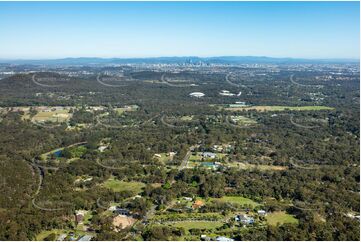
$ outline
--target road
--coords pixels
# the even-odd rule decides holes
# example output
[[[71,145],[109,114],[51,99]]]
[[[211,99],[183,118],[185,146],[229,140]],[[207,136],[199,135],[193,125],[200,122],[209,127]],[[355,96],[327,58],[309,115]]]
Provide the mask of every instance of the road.
[[[166,74],[164,73],[161,77],[161,82],[159,83],[164,84],[171,87],[190,87],[193,85],[191,84],[176,84],[168,83],[170,82],[166,81],[165,76]]]
[[[116,85],[104,83],[105,82],[101,81],[101,76],[100,78],[101,74],[98,74],[96,78],[97,82],[105,86],[110,87],[123,87],[127,85]]]
[[[38,82],[35,77],[36,75],[37,74],[33,74],[32,79],[33,83],[39,86],[44,87],[59,87],[62,85],[51,85],[43,84]]]
[[[192,150],[194,150],[197,146],[198,145],[194,145],[190,147],[182,161],[178,169],[181,170],[187,167],[187,163],[190,157]]]
[[[311,85],[301,84],[295,81],[294,79],[294,75],[293,73],[290,77],[290,81],[294,84],[302,87],[308,87],[319,88],[323,88],[323,85]]]
[[[229,78],[232,74],[233,73],[230,73],[226,75],[225,79],[227,83],[233,86],[237,87],[241,87],[246,88],[246,86],[241,84],[237,84],[230,81]]]

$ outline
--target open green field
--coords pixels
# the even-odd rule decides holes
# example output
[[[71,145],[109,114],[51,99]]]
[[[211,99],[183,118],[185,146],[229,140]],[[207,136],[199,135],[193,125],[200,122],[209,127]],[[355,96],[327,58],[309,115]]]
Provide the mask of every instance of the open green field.
[[[34,115],[31,119],[32,122],[59,122],[59,123],[67,121],[71,118],[72,114],[70,113],[69,112],[70,108],[61,109],[63,110],[58,110],[50,111],[51,107],[49,107],[49,111],[39,110],[38,110],[36,115]],[[30,112],[28,107],[23,107],[25,108],[21,109],[24,113],[22,117],[23,120],[27,120],[30,119]]]
[[[114,191],[115,192],[127,191],[131,191],[137,194],[141,193],[143,188],[145,187],[145,184],[140,182],[126,182],[118,180],[113,178],[110,178],[102,184],[105,187]]]
[[[36,236],[35,240],[39,241],[43,241],[48,235],[49,237],[49,235],[54,233],[56,236],[57,237],[61,234],[69,232],[67,230],[55,229],[51,230],[45,230],[41,232]]]
[[[231,120],[236,123],[240,125],[248,125],[257,124],[257,122],[253,119],[243,116],[230,116],[230,120]]]
[[[244,205],[248,205],[252,207],[259,205],[258,203],[248,198],[247,198],[240,196],[225,196],[221,198],[217,198],[213,199],[216,200],[224,202],[233,203],[238,204],[242,206]]]
[[[191,115],[187,115],[189,116],[183,116],[179,119],[182,121],[192,121],[193,120],[193,116]]]
[[[59,110],[47,112],[41,111],[38,112],[32,119],[33,122],[48,122],[46,121],[53,122],[63,122],[68,121],[71,117],[71,113],[70,115],[69,110],[63,109],[65,110]]]
[[[157,214],[151,218],[154,221],[158,221],[169,222],[169,223],[193,220],[194,221],[219,221],[224,219],[224,216],[219,213],[215,212],[211,212],[201,213],[194,212],[192,213],[171,213]],[[196,200],[200,200],[204,201],[204,199],[198,199]]]
[[[297,106],[299,107],[293,106],[248,106],[244,107],[226,108],[225,109],[225,110],[234,111],[245,111],[250,110],[263,111],[261,112],[268,111],[284,111],[288,110],[293,111],[313,111],[328,110],[332,110],[335,108],[324,106]]]
[[[195,154],[192,153],[189,158],[189,161],[192,162],[198,162],[202,160],[201,152],[198,152]]]
[[[126,111],[128,110],[125,108],[115,108],[114,110],[118,115],[122,114]]]
[[[128,112],[135,111],[139,108],[137,107],[139,106],[134,105],[123,107],[118,108],[114,108],[114,111],[118,114],[120,115],[121,114],[125,112]]]
[[[91,211],[87,211],[89,212],[85,213],[83,220],[84,224],[90,224],[90,222],[93,216]]]
[[[289,223],[298,224],[298,220],[292,215],[285,213],[287,212],[280,211],[278,212],[274,212],[266,215],[266,220],[269,225],[275,226],[278,224],[282,224]]]
[[[84,146],[77,146],[69,148],[69,150],[71,154],[72,157],[75,158],[80,157],[85,154],[85,153],[87,150],[88,149]]]
[[[88,211],[84,214],[83,223],[79,223],[77,226],[77,230],[83,231],[84,229],[84,225],[89,225],[91,224],[91,220],[93,216],[91,211]]]
[[[226,166],[231,167],[237,168],[245,170],[252,170],[269,171],[279,171],[286,170],[289,168],[286,166],[268,165],[263,165],[253,164],[238,162],[235,162],[231,163],[227,163]]]
[[[69,233],[72,232],[74,233],[74,237],[78,239],[77,240],[82,236],[89,234],[95,236],[93,235],[95,234],[84,231],[75,229],[76,230],[64,229],[54,229],[50,230],[45,230],[39,233],[35,238],[36,241],[42,241],[51,234],[55,234],[55,240],[57,239],[59,235],[63,234],[67,234],[67,236],[64,240],[64,241],[69,240]]]
[[[222,226],[223,224],[222,222],[214,221],[180,221],[182,222],[178,222],[172,223],[172,226],[180,228],[183,228],[187,230],[194,229],[215,229]]]
[[[173,159],[172,157],[167,154],[169,153],[158,153],[162,156],[160,157],[155,157],[155,158],[164,164],[165,164],[169,161]]]

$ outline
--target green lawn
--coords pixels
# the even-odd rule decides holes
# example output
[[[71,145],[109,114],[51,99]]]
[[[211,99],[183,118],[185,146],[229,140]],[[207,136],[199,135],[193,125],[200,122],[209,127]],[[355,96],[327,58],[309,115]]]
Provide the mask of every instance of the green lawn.
[[[247,198],[240,196],[223,196],[225,197],[214,199],[216,200],[224,202],[235,203],[241,205],[249,205],[253,207],[260,205],[258,203],[248,198]]]
[[[194,162],[198,162],[202,160],[201,152],[198,152],[195,154],[192,153],[189,159],[189,161]]]
[[[226,110],[235,111],[256,110],[259,111],[284,111],[288,110],[293,111],[311,111],[328,110],[332,110],[335,108],[324,106],[249,106],[245,107],[227,108],[226,109]]]
[[[165,164],[173,158],[167,154],[170,154],[168,153],[158,153],[162,156],[159,158],[160,157],[156,157],[156,159],[163,163],[164,164]]]
[[[145,187],[145,184],[140,182],[126,182],[122,181],[112,178],[109,179],[103,183],[103,186],[112,190],[115,192],[128,191],[132,191],[137,194],[141,193],[143,188]]]
[[[214,221],[182,221],[180,222],[172,223],[172,226],[180,228],[183,228],[187,230],[194,229],[215,229],[222,226],[223,224],[222,222]]]
[[[63,229],[53,229],[51,230],[45,230],[41,232],[36,236],[35,240],[40,241],[45,241],[43,240],[51,234],[55,234],[56,238],[54,239],[57,239],[60,234],[67,234],[67,236],[70,232],[74,232],[75,236],[76,237],[78,238],[83,235],[88,234],[87,232],[79,230]]]
[[[126,110],[127,112],[127,109],[125,108],[114,108],[114,111],[119,115],[123,114]]]
[[[57,235],[56,236],[57,238],[60,234],[64,233],[68,233],[67,232],[66,230],[54,229],[52,230],[45,230],[41,232],[36,236],[35,240],[39,241],[43,241],[46,237],[53,233]]]
[[[84,154],[86,153],[87,149],[85,146],[75,146],[77,147],[73,147],[69,148],[69,150],[71,154],[72,157],[77,158],[75,157],[80,157]]]
[[[219,213],[213,212],[199,213],[195,212],[193,213],[170,213],[156,214],[156,215],[152,217],[152,221],[156,221],[171,222],[175,222],[175,223],[188,221],[192,219],[198,222],[199,221],[219,221],[225,218],[224,217],[224,216]]]
[[[268,214],[267,213],[266,219],[268,224],[270,225],[277,226],[275,225],[280,224],[289,223],[298,224],[298,220],[292,215],[286,213],[286,212],[281,211],[279,212],[275,212]]]
[[[90,222],[93,216],[91,211],[87,211],[89,212],[85,213],[83,220],[83,223],[87,225],[88,224],[90,224]]]

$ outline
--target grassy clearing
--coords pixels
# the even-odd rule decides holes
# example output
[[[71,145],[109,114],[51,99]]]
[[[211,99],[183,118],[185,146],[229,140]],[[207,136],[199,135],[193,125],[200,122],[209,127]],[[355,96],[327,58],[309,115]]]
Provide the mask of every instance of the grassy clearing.
[[[58,110],[54,111],[46,112],[43,111],[39,111],[32,119],[33,122],[63,122],[68,121],[71,117],[71,113],[69,113],[69,110]]]
[[[73,238],[75,238],[75,240],[79,240],[82,236],[86,235],[90,235],[94,237],[95,235],[94,233],[90,233],[85,231],[74,229],[51,229],[53,230],[49,230],[43,231],[36,236],[35,240],[40,241],[42,241],[51,234],[55,234],[55,239],[56,241],[61,234],[65,234],[67,235],[64,240],[65,241],[70,241],[71,239],[70,235],[68,234],[71,232],[75,233],[74,234]]]
[[[243,116],[230,116],[230,120],[231,120],[239,125],[248,125],[257,124],[257,122],[253,119]]]
[[[137,194],[141,193],[143,188],[145,187],[145,184],[140,182],[126,182],[122,181],[112,178],[109,179],[103,183],[103,186],[114,191],[114,192],[129,191],[133,192]]]
[[[75,158],[80,157],[86,153],[87,149],[85,146],[75,146],[77,147],[73,147],[69,148],[70,154],[71,152],[71,156]]]
[[[87,232],[75,229],[76,230],[64,229],[53,229],[51,230],[45,230],[39,233],[35,238],[36,241],[44,241],[45,238],[52,234],[55,234],[55,240],[62,234],[67,234],[67,237],[65,238],[69,238],[69,233],[72,232],[74,233],[74,237],[77,238],[78,238],[86,234],[92,234]],[[64,240],[68,240],[70,239],[66,239]]]
[[[165,164],[169,161],[173,160],[173,157],[168,154],[170,153],[158,153],[162,156],[160,157],[155,157],[155,158],[164,164]]]
[[[183,228],[187,230],[194,229],[215,229],[222,226],[223,224],[222,222],[212,221],[180,221],[182,222],[177,222],[172,224],[172,226],[180,228]]]
[[[192,162],[198,162],[202,160],[201,152],[198,152],[195,154],[192,153],[190,157],[189,156],[189,161]]]
[[[277,224],[283,224],[287,223],[298,224],[298,220],[292,215],[286,213],[286,212],[281,211],[279,212],[274,212],[267,215],[266,218],[268,224],[273,226],[277,226]]]
[[[225,110],[234,111],[239,111],[254,110],[263,112],[266,111],[288,111],[286,110],[295,111],[311,111],[330,110],[334,110],[334,108],[325,106],[301,106],[297,107],[291,106],[248,106],[246,107],[241,107],[229,108],[225,108]]]
[[[83,221],[85,225],[90,224],[90,222],[93,216],[91,211],[87,211],[89,212],[85,213],[83,220]]]
[[[127,109],[125,108],[115,108],[114,111],[119,115],[123,114],[126,110],[127,112]]]
[[[244,205],[248,205],[252,207],[257,207],[255,206],[260,205],[258,203],[248,198],[247,198],[240,196],[225,196],[221,198],[219,198],[213,199],[220,201],[225,202],[238,204],[242,206]]]
[[[42,241],[51,234],[53,234],[53,232],[56,236],[57,238],[60,234],[67,233],[67,231],[66,230],[54,229],[52,230],[45,230],[41,232],[36,236],[35,240],[40,241]]]
[[[195,221],[218,221],[224,219],[224,216],[218,213],[214,212],[210,212],[208,213],[173,213],[159,214],[152,217],[153,222],[154,221],[174,222],[189,221],[191,218]]]
[[[187,115],[189,116],[183,116],[179,119],[182,121],[192,121],[193,117],[192,115]]]
[[[138,110],[138,106],[136,105],[132,105],[128,106],[117,108],[112,109],[119,115],[123,114],[125,112],[129,112]]]
[[[281,171],[286,170],[289,168],[286,166],[266,165],[251,164],[238,162],[237,162],[233,162],[235,163],[227,163],[227,166],[247,170],[256,170],[267,171]]]

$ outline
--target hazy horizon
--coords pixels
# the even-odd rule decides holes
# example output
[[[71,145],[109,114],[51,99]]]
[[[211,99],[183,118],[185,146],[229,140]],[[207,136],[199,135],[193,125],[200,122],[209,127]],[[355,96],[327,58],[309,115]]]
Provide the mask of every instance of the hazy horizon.
[[[230,55],[208,56],[202,56],[190,55],[180,56],[182,55],[176,56],[168,56],[164,55],[166,56],[147,56],[127,57],[115,56],[111,57],[95,56],[67,56],[61,57],[45,58],[47,57],[41,58],[1,58],[0,56],[0,60],[18,61],[25,60],[23,61],[40,60],[47,60],[70,59],[106,59],[145,59],[168,58],[205,58],[203,59],[210,58],[227,58],[231,57],[250,58],[260,58],[283,59],[290,59],[319,60],[355,60],[359,61],[360,60],[359,56],[358,58],[339,58],[335,57],[323,58],[312,58],[292,57],[288,56],[282,57],[283,56],[278,57],[261,55]]]
[[[169,56],[197,56],[202,57],[225,56],[264,56],[276,58],[331,59],[359,59],[359,43],[360,27],[359,2],[194,2],[52,2],[0,2],[0,28],[2,35],[0,42],[0,59],[53,59],[86,57],[109,58],[145,58]]]

